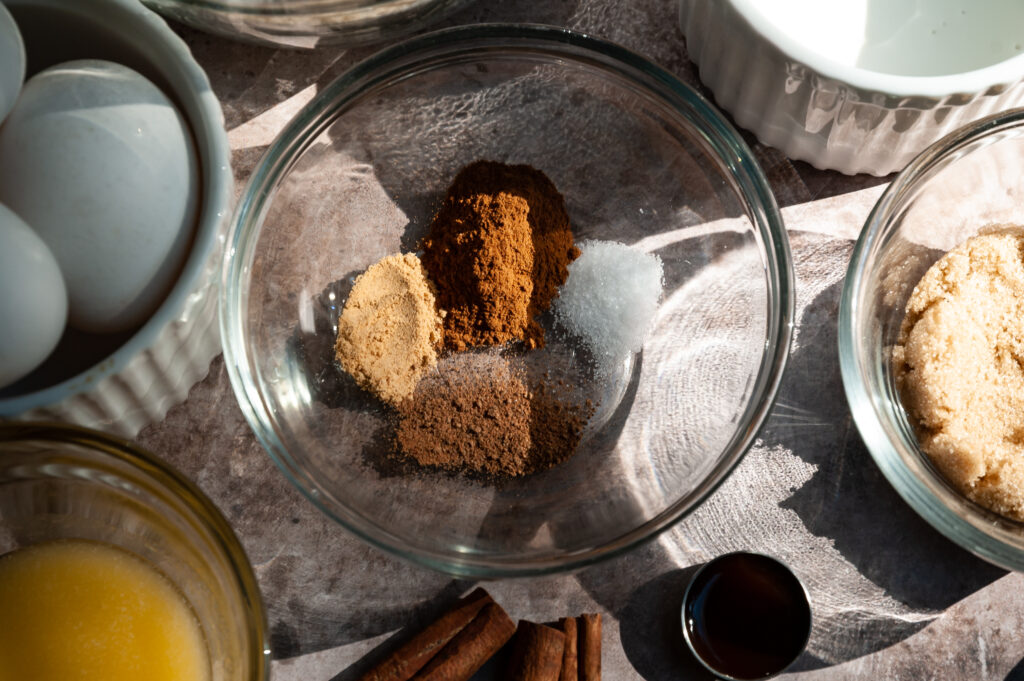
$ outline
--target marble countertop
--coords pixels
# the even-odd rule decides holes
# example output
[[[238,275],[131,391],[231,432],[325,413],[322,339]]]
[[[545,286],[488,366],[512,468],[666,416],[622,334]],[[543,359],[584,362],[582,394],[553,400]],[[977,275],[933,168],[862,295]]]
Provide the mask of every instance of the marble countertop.
[[[696,566],[721,553],[742,548],[778,554],[798,571],[811,592],[816,622],[808,649],[784,679],[1024,679],[1024,578],[986,564],[944,539],[902,502],[874,466],[852,422],[841,385],[836,348],[836,316],[843,277],[856,235],[887,179],[820,171],[788,159],[745,134],[773,186],[789,231],[797,280],[797,326],[789,363],[777,403],[754,448],[725,483],[699,510],[664,535],[627,555],[568,576],[488,582],[486,586],[514,617],[545,621],[578,612],[604,612],[604,675],[611,680],[709,679],[688,654],[678,629],[682,590]],[[199,484],[232,522],[254,566],[267,607],[274,660],[272,674],[277,681],[348,681],[364,669],[362,660],[405,626],[425,623],[474,584],[418,568],[363,544],[315,509],[284,478],[258,444],[240,412],[219,356],[186,401],[137,435],[138,442],[167,459]],[[292,52],[237,43],[176,26],[208,73],[225,112],[238,191],[278,130],[325,84],[379,47]],[[477,3],[444,22],[449,25],[491,21],[534,22],[566,26],[620,43],[656,61],[686,82],[700,88],[671,0],[510,0]]]

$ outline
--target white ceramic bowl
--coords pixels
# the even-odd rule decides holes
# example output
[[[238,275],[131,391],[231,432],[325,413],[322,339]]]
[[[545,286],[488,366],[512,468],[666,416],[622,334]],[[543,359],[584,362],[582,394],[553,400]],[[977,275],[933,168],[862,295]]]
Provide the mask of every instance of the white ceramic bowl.
[[[120,335],[104,336],[67,332],[52,356],[35,373],[0,391],[0,417],[65,420],[131,437],[147,424],[162,418],[171,406],[184,400],[190,387],[207,374],[210,362],[220,350],[216,320],[215,271],[223,241],[223,229],[233,194],[229,149],[221,109],[206,76],[183,41],[168,27],[164,20],[135,0],[4,0],[24,39],[29,75],[57,63],[80,58],[106,59],[130,66],[152,80],[176,103],[190,126],[198,154],[202,200],[194,238],[186,261],[174,286],[152,316],[137,330]]]
[[[701,79],[712,90],[718,103],[732,114],[738,124],[754,132],[762,142],[817,167],[851,174],[865,172],[881,176],[901,169],[928,144],[975,119],[1024,103],[1024,33],[1024,4],[1016,0],[932,0],[924,3],[911,0],[680,0],[680,18],[690,58],[698,65]]]

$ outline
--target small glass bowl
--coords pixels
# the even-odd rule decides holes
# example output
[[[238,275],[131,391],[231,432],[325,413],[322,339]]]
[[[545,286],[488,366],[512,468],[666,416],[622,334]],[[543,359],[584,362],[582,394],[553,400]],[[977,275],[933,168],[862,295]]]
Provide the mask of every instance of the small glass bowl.
[[[312,48],[324,45],[338,45],[353,46],[391,39],[410,34],[440,20],[473,0],[144,0],[145,4],[164,15],[191,25],[196,28],[230,37],[268,45],[299,48]]]
[[[750,148],[706,100],[658,67],[617,46],[564,30],[546,27],[484,25],[439,31],[385,50],[349,71],[327,87],[290,122],[254,171],[233,219],[223,272],[221,318],[226,367],[243,412],[262,444],[291,481],[319,508],[363,539],[409,559],[448,573],[488,577],[559,572],[621,553],[665,529],[700,505],[746,453],[772,404],[788,350],[793,316],[792,272],[787,239],[775,201]],[[603,379],[588,375],[581,355],[545,317],[549,345],[526,355],[554,374],[583,378],[575,387],[599,405],[573,458],[545,472],[496,486],[439,472],[388,469],[387,411],[346,382],[333,357],[337,320],[354,277],[385,255],[415,250],[457,170],[478,159],[529,164],[547,174],[566,199],[575,239],[616,240],[659,255],[664,265],[664,294],[644,349]]]
[[[682,633],[687,646],[699,663],[718,678],[727,681],[774,678],[793,665],[806,648],[812,630],[813,618],[810,597],[803,583],[790,567],[775,557],[764,554],[740,551],[718,556],[700,567],[693,575],[683,595],[682,610]]]
[[[982,119],[953,133],[928,148],[899,174],[877,202],[855,247],[843,289],[839,313],[838,340],[842,378],[852,414],[868,450],[887,479],[910,506],[940,532],[965,549],[1001,567],[1024,571],[1024,524],[1000,516],[963,497],[946,480],[923,453],[896,391],[891,354],[898,338],[908,298],[927,269],[945,253],[991,224],[1024,222],[1024,109],[1016,109]]]
[[[269,674],[269,646],[265,616],[257,583],[245,553],[224,517],[197,487],[146,451],[98,432],[67,425],[0,423],[0,554],[42,542],[66,539],[90,540],[117,546],[145,560],[165,575],[188,601],[202,628],[211,664],[211,681],[263,681]]]

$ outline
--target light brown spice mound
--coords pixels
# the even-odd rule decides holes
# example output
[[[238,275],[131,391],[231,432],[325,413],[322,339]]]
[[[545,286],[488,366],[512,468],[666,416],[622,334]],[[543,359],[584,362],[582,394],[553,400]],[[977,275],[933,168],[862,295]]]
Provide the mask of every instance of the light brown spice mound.
[[[475,346],[498,345],[513,340],[522,340],[528,349],[544,346],[544,331],[534,318],[547,309],[568,275],[567,265],[580,254],[574,244],[563,197],[544,173],[528,166],[479,161],[464,168],[454,180],[424,242],[423,264],[437,288],[438,306],[447,312],[444,322],[444,345],[456,351]]]
[[[335,354],[340,364],[363,388],[372,392],[385,402],[397,404],[411,394],[422,376],[436,364],[441,337],[441,317],[436,309],[434,293],[419,259],[413,254],[387,256],[370,267],[356,279],[339,319]]]
[[[1024,521],[1024,229],[1003,229],[999,232],[972,238],[946,254],[928,270],[911,295],[894,358],[897,384],[903,403],[917,427],[922,448],[941,471],[964,495],[1003,515]]]

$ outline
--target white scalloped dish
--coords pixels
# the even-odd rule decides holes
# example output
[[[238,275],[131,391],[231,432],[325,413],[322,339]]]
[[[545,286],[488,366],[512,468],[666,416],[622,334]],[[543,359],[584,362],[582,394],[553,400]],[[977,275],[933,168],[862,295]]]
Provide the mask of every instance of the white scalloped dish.
[[[690,58],[698,65],[701,79],[714,92],[717,102],[764,143],[819,168],[882,175],[900,170],[928,144],[971,121],[1024,103],[1024,34],[1024,4],[1014,0],[989,0],[979,3],[962,0],[932,0],[926,4],[907,0],[680,0],[680,18]]]
[[[186,259],[173,285],[154,313],[139,327],[116,334],[92,334],[68,330],[52,356],[33,373],[0,391],[0,418],[57,419],[133,437],[143,426],[162,418],[170,407],[184,400],[190,387],[208,373],[210,362],[220,350],[214,291],[223,227],[232,197],[233,179],[222,111],[206,76],[183,41],[157,15],[134,0],[4,0],[24,39],[30,75],[52,65],[76,59],[104,59],[123,64],[141,73],[172,99],[186,120],[197,151],[200,194],[199,214]]]

